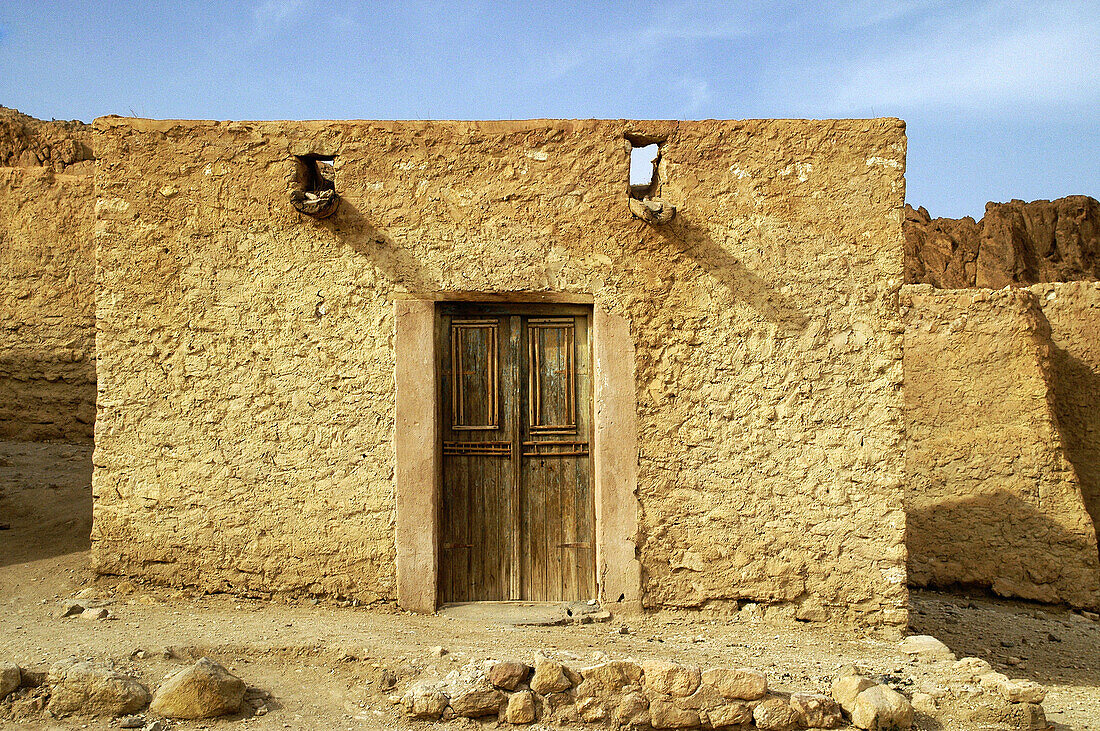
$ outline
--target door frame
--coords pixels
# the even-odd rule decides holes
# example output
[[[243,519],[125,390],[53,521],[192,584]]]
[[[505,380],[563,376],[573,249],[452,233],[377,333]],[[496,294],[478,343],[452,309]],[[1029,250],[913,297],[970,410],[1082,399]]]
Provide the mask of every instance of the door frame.
[[[591,331],[593,371],[593,439],[591,459],[594,482],[597,598],[605,608],[623,613],[641,610],[641,567],[637,557],[638,516],[637,477],[638,454],[633,343],[628,319],[611,313],[587,294],[538,292],[443,292],[395,299],[395,478],[396,517],[395,534],[397,595],[401,608],[430,614],[438,608],[439,553],[442,464],[438,402],[440,372],[435,333],[440,302],[591,304],[592,308]]]

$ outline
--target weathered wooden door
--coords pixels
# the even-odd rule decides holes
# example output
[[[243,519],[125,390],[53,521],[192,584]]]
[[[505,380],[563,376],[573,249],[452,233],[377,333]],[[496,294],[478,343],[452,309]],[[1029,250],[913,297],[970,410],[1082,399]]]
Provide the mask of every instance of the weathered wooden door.
[[[440,593],[443,602],[503,600],[549,601],[584,600],[595,598],[594,502],[590,460],[592,421],[589,310],[578,306],[448,304],[442,307],[439,337],[443,463],[441,522]]]

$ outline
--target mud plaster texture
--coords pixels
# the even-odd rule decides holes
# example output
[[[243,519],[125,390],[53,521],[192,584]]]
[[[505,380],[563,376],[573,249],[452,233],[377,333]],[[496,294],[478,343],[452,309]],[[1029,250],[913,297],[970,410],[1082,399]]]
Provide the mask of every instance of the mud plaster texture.
[[[1094,608],[1100,605],[1100,584],[1096,532],[1068,445],[1095,444],[1094,424],[1085,423],[1092,416],[1081,400],[1096,397],[1083,389],[1095,386],[1095,375],[1076,377],[1083,369],[1072,357],[1096,357],[1096,335],[1085,310],[1096,306],[1097,286],[1086,283],[1065,283],[1025,289],[983,290],[934,290],[930,285],[908,285],[903,289],[901,310],[906,319],[905,362],[906,446],[909,582],[916,586],[982,585],[1001,595]],[[1057,324],[1055,346],[1047,313]],[[1071,411],[1080,418],[1074,423],[1063,416]],[[1079,446],[1086,460],[1096,454]]]
[[[1030,290],[1037,298],[1050,329],[1053,348],[1053,392],[1055,408],[1065,454],[1077,473],[1086,507],[1095,526],[1100,527],[1100,282],[1068,282],[1033,285]]]
[[[215,589],[318,592],[372,600],[394,599],[394,298],[439,291],[588,293],[604,311],[629,319],[635,351],[640,529],[637,538],[646,606],[693,606],[754,599],[810,619],[837,618],[870,625],[907,622],[901,440],[901,336],[897,299],[901,279],[905,137],[899,120],[702,122],[548,121],[497,123],[418,122],[218,123],[103,118],[96,123],[98,386],[94,488],[93,554],[98,569]],[[662,136],[662,196],[680,211],[667,227],[652,227],[628,215],[629,131]],[[340,211],[326,222],[303,218],[288,205],[297,154],[333,155]]]
[[[95,328],[94,307],[95,259],[93,234],[94,198],[91,161],[62,167],[61,172],[49,166],[0,167],[0,381],[0,439],[39,440],[48,439],[91,440],[95,413]],[[25,150],[9,159],[38,163],[32,152]]]

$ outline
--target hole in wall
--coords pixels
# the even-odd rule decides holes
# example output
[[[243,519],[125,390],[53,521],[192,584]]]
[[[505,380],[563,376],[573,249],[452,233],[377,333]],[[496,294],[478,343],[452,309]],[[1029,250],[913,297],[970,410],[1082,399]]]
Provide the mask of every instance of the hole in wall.
[[[660,154],[659,146],[654,143],[649,145],[632,147],[631,154],[630,174],[629,179],[632,197],[641,198],[653,188],[657,178],[657,166]]]
[[[291,204],[301,213],[319,219],[330,217],[339,206],[339,197],[336,192],[335,156],[309,153],[308,155],[295,156],[295,187],[290,194]]]
[[[296,181],[299,189],[305,192],[320,192],[326,190],[335,190],[335,157],[315,154],[295,156],[296,164]]]
[[[676,214],[675,206],[668,204],[661,198],[662,182],[660,178],[662,149],[666,137],[628,131],[624,136],[630,146],[630,171],[628,183],[628,201],[631,215],[652,224],[668,223]]]
[[[631,151],[630,182],[630,194],[632,198],[641,199],[656,194],[658,187],[658,168],[660,157],[660,150],[657,143],[643,146],[633,147]]]

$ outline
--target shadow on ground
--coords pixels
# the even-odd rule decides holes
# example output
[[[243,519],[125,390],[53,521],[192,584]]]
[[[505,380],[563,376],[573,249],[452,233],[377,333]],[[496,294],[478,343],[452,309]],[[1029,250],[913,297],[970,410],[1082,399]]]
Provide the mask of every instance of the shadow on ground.
[[[0,568],[89,550],[92,518],[91,473],[92,444],[15,442],[0,441]]]

